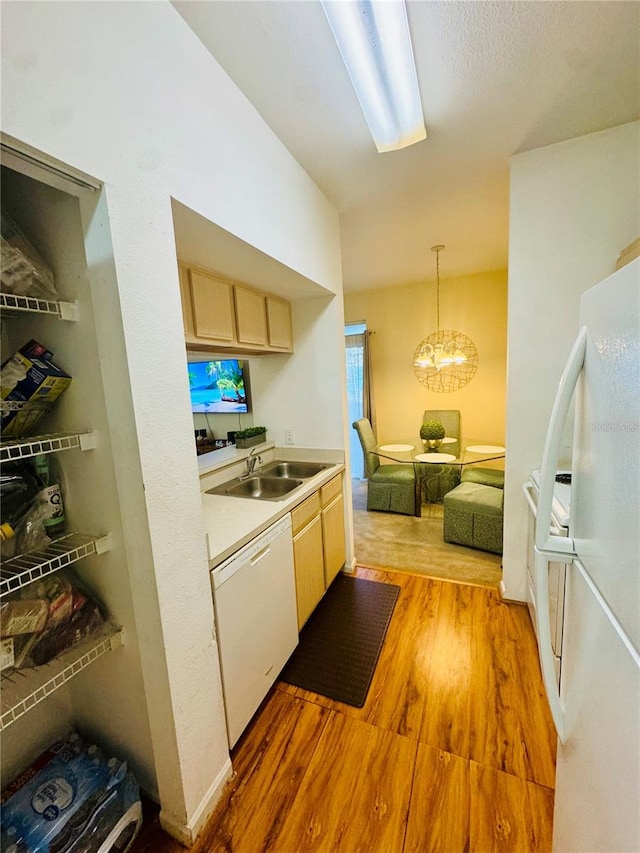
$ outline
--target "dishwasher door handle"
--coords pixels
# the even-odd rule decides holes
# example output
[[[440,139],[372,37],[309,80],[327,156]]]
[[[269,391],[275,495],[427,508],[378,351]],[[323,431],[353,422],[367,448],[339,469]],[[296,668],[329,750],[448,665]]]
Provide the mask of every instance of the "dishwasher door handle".
[[[271,546],[267,545],[262,549],[250,558],[249,562],[253,567],[264,558],[271,550]]]
[[[271,552],[271,544],[269,543],[252,555],[246,554],[243,556],[232,560],[212,571],[214,589],[217,589],[233,577],[236,573],[244,568],[253,567]]]

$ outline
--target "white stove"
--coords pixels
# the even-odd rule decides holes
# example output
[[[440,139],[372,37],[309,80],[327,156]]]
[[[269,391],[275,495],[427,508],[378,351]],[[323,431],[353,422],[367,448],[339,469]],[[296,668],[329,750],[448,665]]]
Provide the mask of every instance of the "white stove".
[[[549,562],[549,603],[552,645],[555,658],[556,674],[558,685],[560,681],[564,609],[564,601],[566,564],[557,562]],[[527,590],[527,602],[534,628],[537,632],[533,578],[534,554],[533,550],[535,521],[540,479],[540,470],[534,470],[524,488],[525,494],[530,510],[527,558],[528,579]],[[570,517],[571,495],[570,471],[558,471],[552,504],[551,524],[555,535],[568,536]]]
[[[557,526],[569,529],[569,525],[571,498],[571,482],[570,484],[571,471],[557,471],[557,477],[562,477],[561,482],[556,478],[552,503],[552,513]],[[533,486],[536,497],[539,492],[540,474],[540,469],[532,471],[530,479]],[[569,482],[565,482],[566,478],[569,478]]]

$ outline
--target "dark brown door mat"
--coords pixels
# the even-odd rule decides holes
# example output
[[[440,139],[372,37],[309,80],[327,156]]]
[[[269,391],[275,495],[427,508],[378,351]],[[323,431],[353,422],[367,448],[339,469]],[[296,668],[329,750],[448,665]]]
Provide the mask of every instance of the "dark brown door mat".
[[[285,682],[356,707],[364,705],[400,589],[399,586],[339,575],[301,631],[299,644],[279,677]]]

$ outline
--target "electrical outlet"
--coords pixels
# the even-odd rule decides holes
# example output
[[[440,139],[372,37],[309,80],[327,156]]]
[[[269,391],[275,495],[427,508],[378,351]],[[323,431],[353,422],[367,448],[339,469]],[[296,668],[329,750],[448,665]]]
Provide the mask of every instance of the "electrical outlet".
[[[293,429],[284,429],[284,437],[285,445],[295,445],[295,435]]]

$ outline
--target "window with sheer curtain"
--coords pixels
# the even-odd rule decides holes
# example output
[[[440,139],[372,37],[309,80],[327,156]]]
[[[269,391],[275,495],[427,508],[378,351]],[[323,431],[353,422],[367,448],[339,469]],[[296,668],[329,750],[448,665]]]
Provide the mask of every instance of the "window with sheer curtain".
[[[368,417],[375,431],[375,422],[372,397],[369,340],[371,334],[364,323],[345,325],[346,369],[346,374],[349,420],[350,424],[362,417]],[[355,430],[350,431],[351,476],[362,479],[364,474],[364,462],[361,445]]]

